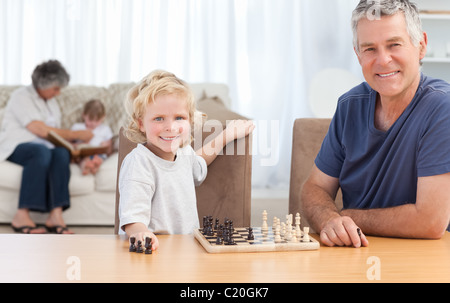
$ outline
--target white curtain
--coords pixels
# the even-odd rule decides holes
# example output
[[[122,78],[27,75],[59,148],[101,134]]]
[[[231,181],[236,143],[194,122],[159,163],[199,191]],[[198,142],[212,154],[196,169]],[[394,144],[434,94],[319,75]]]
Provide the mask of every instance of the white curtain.
[[[287,189],[289,185],[292,135],[292,128],[295,118],[312,116],[308,102],[308,86],[314,74],[323,68],[336,67],[359,73],[359,68],[351,44],[350,15],[359,0],[70,0],[0,0],[0,84],[29,84],[32,70],[38,63],[51,58],[59,59],[71,74],[71,84],[106,85],[117,82],[137,81],[156,68],[168,69],[189,82],[219,82],[228,84],[233,104],[232,109],[255,120],[253,172],[252,183],[255,188],[274,188]]]

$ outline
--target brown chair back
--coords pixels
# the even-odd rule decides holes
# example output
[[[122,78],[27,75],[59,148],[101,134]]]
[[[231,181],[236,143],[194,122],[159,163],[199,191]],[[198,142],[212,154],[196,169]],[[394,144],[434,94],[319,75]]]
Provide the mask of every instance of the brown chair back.
[[[331,119],[321,118],[303,118],[295,120],[293,130],[293,136],[292,151],[290,184],[289,203],[289,212],[295,215],[298,211],[301,216],[301,190],[304,183],[307,179],[314,164],[315,159],[330,125]],[[336,200],[336,204],[339,210],[342,208],[342,197],[339,190]],[[309,226],[309,224],[303,216],[301,220],[301,226]]]

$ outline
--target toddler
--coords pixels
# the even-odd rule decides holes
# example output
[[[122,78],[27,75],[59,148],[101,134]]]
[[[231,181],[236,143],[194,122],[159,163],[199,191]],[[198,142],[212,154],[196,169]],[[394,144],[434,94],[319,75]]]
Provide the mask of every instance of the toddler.
[[[235,139],[244,137],[254,130],[253,122],[240,120],[232,121],[220,135],[221,140],[213,140],[195,153],[190,144],[191,138],[191,130],[196,112],[193,94],[186,83],[169,72],[157,70],[151,73],[143,79],[128,92],[126,108],[131,121],[124,133],[130,140],[139,144],[125,158],[120,169],[119,182],[120,201],[119,208],[119,216],[120,220],[119,233],[144,241],[145,237],[152,237],[152,250],[158,249],[158,240],[155,234],[190,234],[199,224],[196,202],[195,186],[200,185],[206,177],[207,167],[227,143]]]
[[[80,162],[80,165],[83,175],[91,174],[95,174],[98,170],[100,166],[106,158],[108,154],[110,154],[112,150],[112,139],[113,135],[109,126],[103,123],[106,115],[105,107],[101,101],[97,99],[90,100],[84,105],[82,117],[84,122],[80,123],[76,123],[72,126],[71,130],[91,130],[93,133],[93,137],[88,144],[92,146],[108,146],[108,150],[107,154],[95,155],[82,158]]]

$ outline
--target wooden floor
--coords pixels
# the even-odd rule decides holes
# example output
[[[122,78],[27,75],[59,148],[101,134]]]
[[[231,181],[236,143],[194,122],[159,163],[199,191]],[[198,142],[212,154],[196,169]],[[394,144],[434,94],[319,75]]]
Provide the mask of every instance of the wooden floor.
[[[266,209],[268,213],[268,217],[271,221],[274,216],[276,216],[279,218],[284,218],[288,213],[288,198],[270,198],[268,199],[259,197],[252,199],[252,213],[251,222],[252,226],[260,227],[262,222],[262,212]],[[71,230],[78,234],[114,234],[114,226],[69,226]],[[0,224],[0,233],[12,233],[14,232],[9,224]]]

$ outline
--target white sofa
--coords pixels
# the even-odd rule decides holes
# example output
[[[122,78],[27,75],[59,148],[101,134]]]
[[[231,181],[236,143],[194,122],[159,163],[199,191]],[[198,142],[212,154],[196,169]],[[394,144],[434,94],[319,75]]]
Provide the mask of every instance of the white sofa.
[[[71,176],[69,187],[71,198],[71,207],[64,212],[65,223],[69,225],[114,225],[115,219],[115,197],[118,156],[117,152],[118,142],[115,142],[116,150],[102,165],[99,171],[95,176],[91,175],[83,176],[78,166],[71,163]],[[62,90],[61,95],[57,97],[63,115],[62,128],[70,128],[73,123],[80,121],[83,104],[91,98],[99,98],[104,102],[107,113],[106,123],[112,128],[113,132],[117,135],[126,118],[123,106],[123,102],[127,92],[135,83],[116,83],[107,87],[87,86],[80,85],[76,86],[70,86]],[[21,181],[22,167],[7,161],[1,161],[0,166],[0,223],[10,223],[18,207],[18,195]],[[217,100],[222,102],[216,110],[230,108],[231,104],[227,85],[218,83],[196,83],[191,85],[198,104],[209,102],[214,98],[214,102],[207,105],[216,104]],[[0,85],[0,125],[3,118],[4,110],[10,95],[18,86],[10,86]],[[32,211],[31,215],[36,223],[44,223],[47,215]]]

